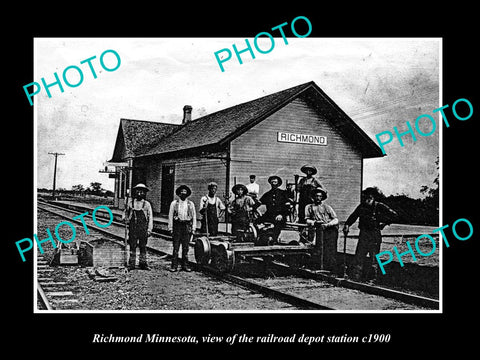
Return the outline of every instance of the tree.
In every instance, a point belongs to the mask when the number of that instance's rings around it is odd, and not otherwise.
[[[425,200],[425,201],[430,202],[438,208],[439,204],[439,172],[438,174],[439,168],[439,159],[437,155],[437,158],[435,162],[436,166],[437,172],[436,178],[433,181],[434,187],[430,187],[426,185],[422,186],[420,190],[422,194],[426,195]]]
[[[438,226],[439,220],[439,172],[438,174],[439,168],[439,160],[438,155],[435,163],[437,170],[437,175],[433,181],[434,187],[430,187],[426,185],[422,186],[420,190],[422,194],[426,195],[424,199],[422,200],[425,211],[428,214],[429,222]]]
[[[91,182],[90,185],[89,189],[92,194],[97,195],[101,195],[102,190],[101,186],[102,184],[98,182]]]
[[[81,193],[81,192],[85,191],[85,189],[83,185],[79,184],[77,185],[73,185],[72,187],[72,191]]]
[[[72,190],[74,194],[78,194],[82,196],[86,195],[85,194],[85,189],[83,185],[79,184],[78,185],[74,185],[72,186]]]

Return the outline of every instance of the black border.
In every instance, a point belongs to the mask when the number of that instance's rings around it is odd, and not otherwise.
[[[215,334],[226,336],[236,333],[246,333],[251,336],[272,333],[279,335],[304,334],[315,335],[389,333],[392,337],[391,343],[381,345],[343,344],[339,345],[295,346],[295,353],[309,351],[320,356],[330,349],[341,355],[344,350],[360,351],[375,356],[432,354],[434,350],[459,346],[464,352],[475,344],[475,325],[468,327],[476,306],[474,267],[478,246],[479,220],[471,205],[477,203],[476,168],[478,164],[476,146],[479,108],[478,95],[474,91],[474,83],[478,78],[476,47],[474,9],[465,5],[450,4],[424,9],[404,3],[387,3],[381,8],[363,3],[353,6],[343,3],[335,10],[322,3],[295,7],[288,3],[267,4],[263,10],[245,3],[199,4],[200,10],[186,3],[179,9],[168,9],[162,4],[129,4],[87,6],[66,12],[44,7],[37,9],[29,5],[5,32],[10,37],[6,43],[9,50],[7,78],[7,100],[4,105],[8,112],[4,134],[4,176],[8,177],[4,185],[6,215],[3,259],[7,260],[3,274],[5,287],[4,298],[8,303],[4,315],[13,318],[6,326],[6,348],[19,351],[30,345],[39,347],[41,352],[75,354],[80,349],[88,356],[98,350],[107,350],[112,356],[132,347],[138,354],[148,350],[148,355],[169,356],[164,350],[176,350],[180,354],[204,351],[214,357],[230,346],[225,345],[91,344],[93,333],[132,335],[149,332],[170,335],[198,335]],[[33,111],[26,100],[22,86],[33,81],[33,37],[160,37],[195,36],[252,38],[259,32],[264,31],[300,15],[308,17],[313,25],[312,37],[443,37],[443,104],[451,104],[459,98],[467,98],[474,106],[474,116],[467,121],[450,121],[451,127],[443,129],[443,224],[451,224],[459,218],[468,218],[474,226],[474,236],[467,241],[450,241],[451,247],[444,250],[443,265],[444,314],[184,314],[33,314],[32,284],[33,264],[32,255],[22,264],[14,242],[33,235]],[[284,351],[293,347],[275,344],[255,347],[270,353]],[[232,353],[245,350],[250,351],[250,345],[230,347]]]

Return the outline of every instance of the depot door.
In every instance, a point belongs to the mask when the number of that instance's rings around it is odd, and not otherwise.
[[[175,165],[162,165],[162,171],[161,194],[161,214],[168,214],[170,205],[173,200],[174,196],[175,171]]]

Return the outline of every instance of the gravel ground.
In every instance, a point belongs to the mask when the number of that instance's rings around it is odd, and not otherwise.
[[[151,271],[145,271],[138,269],[128,272],[123,269],[107,269],[108,273],[117,279],[111,282],[97,282],[88,274],[96,269],[82,266],[56,266],[50,276],[52,280],[66,282],[65,286],[55,289],[55,291],[72,291],[78,302],[54,304],[57,309],[114,311],[119,310],[238,310],[299,310],[287,304],[268,298],[240,287],[211,278],[199,272],[182,272],[172,273],[168,270],[171,262],[165,257],[149,254],[148,260]],[[379,301],[377,297],[359,292],[330,286],[316,287],[312,283],[312,287],[306,286],[301,291],[302,296],[314,300],[320,299],[325,305],[340,309],[351,310],[386,310],[401,309],[405,310],[420,309],[402,303],[387,299]],[[38,235],[40,240],[46,237],[45,228],[53,229],[63,218],[38,209]],[[87,241],[105,236],[90,229],[90,235],[86,235],[84,231],[77,231],[77,239]],[[45,252],[43,258],[49,262],[53,257],[53,249],[51,243],[44,243]],[[288,287],[289,279],[276,278],[269,281],[274,285]],[[66,226],[60,228],[60,236],[64,239],[71,238],[71,230]],[[302,287],[305,280],[298,279],[298,287]]]
[[[267,298],[239,287],[210,278],[198,272],[183,272],[171,273],[168,269],[170,265],[170,261],[160,256],[148,254],[148,260],[151,271],[135,270],[127,272],[122,269],[108,269],[109,273],[118,279],[112,282],[99,282],[92,280],[88,273],[91,268],[79,266],[56,266],[50,277],[53,281],[67,282],[65,286],[55,289],[55,291],[72,291],[78,303],[57,306],[61,309],[84,310],[283,310],[296,309],[287,304]],[[38,215],[38,237],[42,239],[42,229],[48,228],[53,229],[60,222],[60,218],[47,212],[39,210]],[[49,262],[53,257],[53,246],[49,243],[45,243],[44,250],[44,259]],[[77,230],[77,237],[85,241],[104,236],[97,234],[92,230],[89,236]],[[68,227],[60,227],[60,236],[65,239],[70,238],[71,234]]]

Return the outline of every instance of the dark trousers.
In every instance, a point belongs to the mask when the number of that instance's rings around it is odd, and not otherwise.
[[[213,204],[208,203],[206,210],[205,208],[205,213],[201,221],[201,233],[207,233],[207,229],[208,230],[208,234],[212,236],[217,236],[218,234],[218,228],[219,220],[218,218],[216,204],[212,205]]]
[[[377,262],[375,256],[379,253],[382,239],[380,230],[369,230],[361,229],[359,234],[359,238],[353,262],[353,276],[358,279],[359,279],[364,269],[364,264],[373,271],[373,276],[376,277],[378,271],[378,267]],[[366,256],[369,254],[369,257]]]
[[[191,228],[192,230],[191,222],[181,221],[174,221],[173,226],[173,249],[172,268],[176,268],[178,265],[178,258],[180,246],[182,247],[182,267],[186,267],[188,259],[189,242],[191,235]]]
[[[282,220],[278,221],[275,219],[278,214],[277,214],[266,212],[264,215],[257,220],[257,223],[270,223],[274,225],[273,234],[273,242],[277,242],[279,236],[283,228],[285,227],[286,223],[286,216],[282,214]]]
[[[307,205],[308,204],[312,202],[307,200],[308,199],[301,198],[299,199],[298,208],[298,223],[306,224],[305,213],[305,208]]]
[[[338,243],[338,230],[337,226],[333,226],[323,230],[319,227],[315,228],[315,244],[314,249],[318,256],[321,256],[322,261],[323,269],[333,271],[336,269],[337,243]]]
[[[145,216],[143,211],[139,210],[134,214],[135,216],[131,220],[129,226],[129,241],[130,249],[129,266],[134,267],[136,263],[136,250],[138,246],[140,253],[139,260],[139,264],[142,268],[147,265],[146,247],[148,238],[147,233],[147,224]]]

